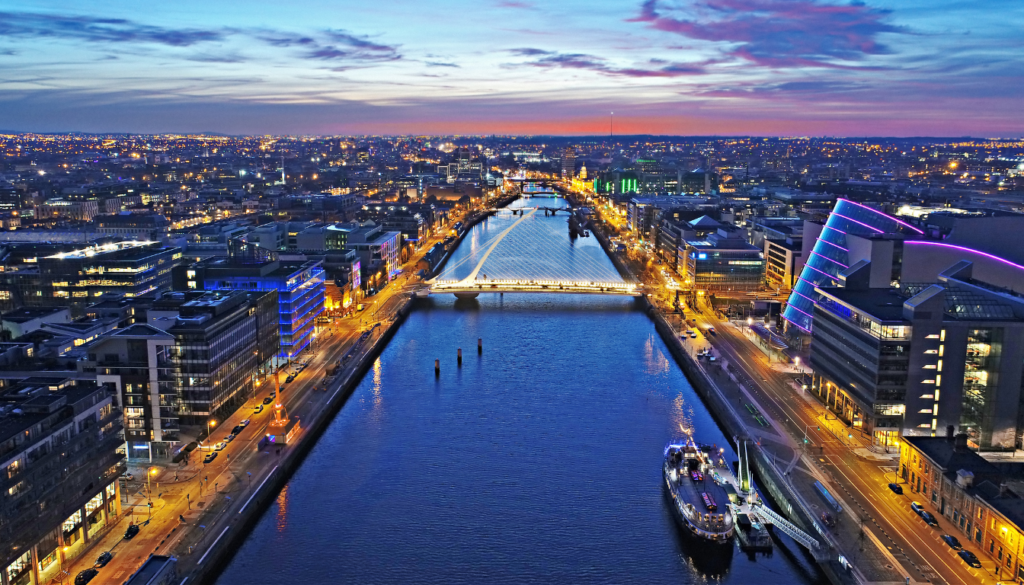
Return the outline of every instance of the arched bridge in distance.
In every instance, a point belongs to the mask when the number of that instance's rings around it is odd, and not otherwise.
[[[428,287],[419,294],[453,294],[461,298],[471,298],[483,293],[562,293],[640,296],[643,290],[638,283],[624,280],[611,265],[602,248],[593,246],[580,250],[567,246],[551,246],[545,249],[527,250],[535,256],[527,260],[510,253],[517,246],[534,243],[551,237],[553,228],[563,235],[562,222],[544,222],[537,212],[542,209],[546,215],[550,210],[539,207],[522,207],[514,210],[514,221],[497,234],[479,243],[476,250],[458,261],[446,267],[442,274],[426,283]],[[457,277],[469,266],[473,266],[467,275]]]

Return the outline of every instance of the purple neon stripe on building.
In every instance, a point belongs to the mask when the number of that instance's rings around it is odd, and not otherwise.
[[[845,268],[849,268],[848,266],[842,263],[827,257],[819,253],[815,252],[812,251],[811,254],[814,255],[821,257],[834,263]]]
[[[837,229],[826,225],[822,227],[825,229],[829,229],[833,231],[835,231],[844,235],[847,235],[847,232],[840,230]]]
[[[889,219],[897,223],[914,231],[919,234],[923,234],[923,231],[907,223],[885,213],[859,203],[848,200],[849,199],[839,198],[839,201],[843,201],[873,212]]]
[[[842,218],[872,230],[878,233],[886,233],[882,230],[877,228],[870,225],[851,218],[838,213],[832,210],[831,214]]]
[[[786,309],[791,308],[805,315],[813,320],[813,316],[801,310],[793,304],[789,304]]]
[[[905,241],[903,245],[921,245],[942,247],[954,249],[983,256],[1011,266],[1020,270],[1024,270],[1024,266],[1020,265],[998,256],[967,247],[931,241]]]
[[[810,301],[811,302],[816,304],[815,300],[802,294],[795,290],[792,291],[792,292]]]
[[[805,328],[794,321],[783,315],[783,319],[784,318],[792,325],[805,332],[810,334],[812,330]]]
[[[846,252],[850,252],[849,251],[848,249],[838,245],[830,242],[821,238],[816,238],[816,241],[820,242],[825,243]]]
[[[798,280],[800,280],[808,284],[813,287],[819,286],[812,282],[802,278],[803,277],[798,277]]]
[[[830,279],[831,280],[836,280],[836,277],[816,268],[815,268],[809,264],[805,264],[805,268],[809,268],[824,275]]]

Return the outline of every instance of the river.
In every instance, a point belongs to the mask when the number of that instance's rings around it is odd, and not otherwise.
[[[679,535],[662,489],[662,450],[684,424],[695,428],[698,440],[732,449],[633,298],[559,294],[484,294],[472,302],[441,295],[420,301],[326,432],[262,518],[217,581],[221,585],[301,584],[428,584],[725,583],[762,585],[825,582],[812,561],[788,537],[780,536],[773,555],[748,556],[738,550],[717,560],[688,554],[689,543]],[[490,277],[576,275],[581,279],[620,279],[594,237],[569,240],[565,216],[545,217],[539,212],[523,220],[491,253],[481,271]],[[469,274],[492,240],[518,218],[504,212],[474,227],[448,263],[449,277]],[[533,199],[514,204],[560,206],[561,199]],[[441,376],[434,378],[433,360],[441,359]],[[456,366],[456,350],[463,348],[463,367]],[[476,354],[477,338],[483,338],[483,355]]]

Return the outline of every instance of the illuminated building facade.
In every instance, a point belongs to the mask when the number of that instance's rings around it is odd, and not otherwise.
[[[844,287],[815,287],[819,300],[814,310],[810,363],[814,371],[812,390],[838,416],[872,436],[873,444],[892,448],[901,436],[933,436],[952,425],[967,435],[970,448],[977,450],[1009,450],[1020,447],[1024,426],[1024,407],[1021,403],[1024,362],[1024,297],[974,278],[972,262],[960,261],[939,275],[935,283],[903,283],[902,287],[870,288],[870,263],[863,262],[843,275]]]
[[[839,286],[841,273],[859,260],[866,258],[870,260],[873,253],[883,253],[882,249],[866,240],[879,237],[889,237],[889,250],[891,255],[894,247],[893,272],[884,284],[898,280],[902,249],[901,234],[920,234],[921,230],[869,207],[841,198],[836,204],[825,224],[818,235],[811,251],[804,259],[804,267],[794,286],[783,315],[789,323],[806,332],[811,331],[814,306],[818,299],[815,286]],[[805,230],[805,239],[813,236]],[[881,270],[882,264],[876,261],[876,267]]]

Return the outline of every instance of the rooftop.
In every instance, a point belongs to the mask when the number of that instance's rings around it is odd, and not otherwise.
[[[905,298],[897,290],[888,288],[874,288],[862,290],[855,290],[846,288],[818,287],[817,290],[824,295],[831,297],[842,304],[881,321],[892,322],[904,322],[903,305]]]

